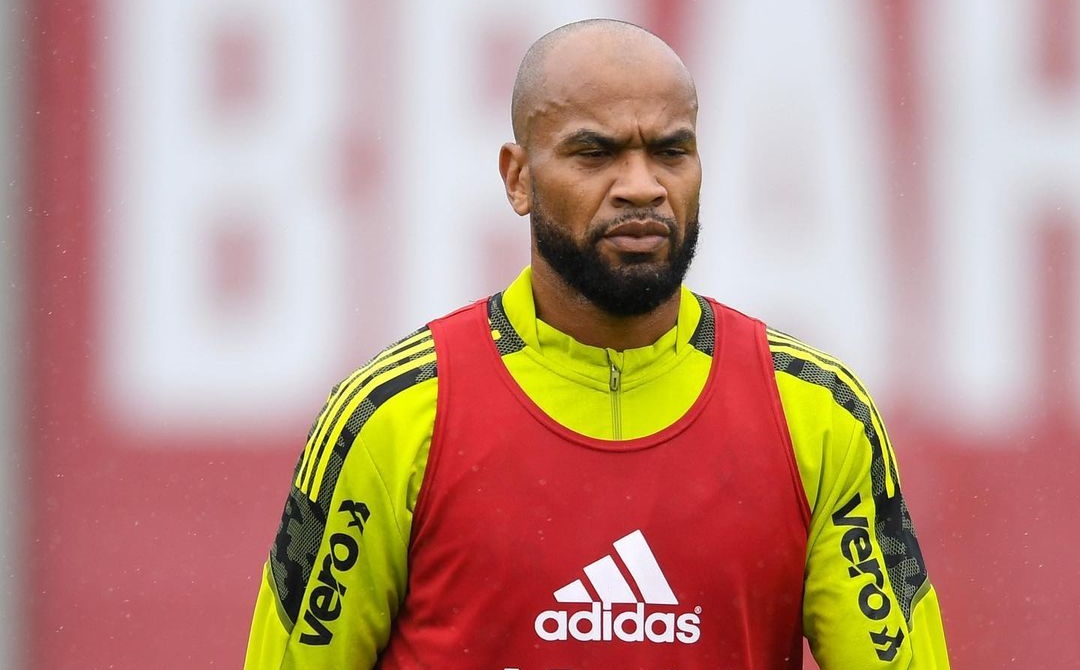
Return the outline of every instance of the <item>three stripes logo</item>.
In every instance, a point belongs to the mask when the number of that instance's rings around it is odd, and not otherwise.
[[[641,531],[636,530],[613,543],[616,554],[637,589],[636,593],[614,557],[610,554],[586,566],[584,571],[593,593],[580,578],[560,588],[553,593],[556,602],[578,607],[573,609],[552,609],[541,612],[533,622],[536,635],[545,641],[608,641],[674,643],[693,644],[700,639],[700,606],[693,612],[678,613],[675,609],[679,603]]]

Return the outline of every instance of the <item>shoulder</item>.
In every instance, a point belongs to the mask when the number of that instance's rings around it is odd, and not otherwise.
[[[832,481],[844,473],[855,474],[856,464],[882,459],[891,464],[893,458],[883,420],[866,386],[845,362],[792,336],[772,328],[766,328],[766,335],[780,400],[808,501],[813,511]]]
[[[418,422],[427,414],[433,418],[437,389],[437,362],[431,330],[425,325],[388,346],[334,386],[311,428],[304,452],[297,466],[295,486],[315,499],[324,485],[336,483],[336,475],[359,439],[369,446],[369,457],[408,456],[400,441],[382,448],[377,440],[365,439],[369,434],[382,431],[377,430],[379,424],[413,421]]]
[[[859,421],[872,421],[871,414],[877,413],[872,399],[864,384],[843,360],[796,337],[770,326],[759,319],[707,296],[691,294],[701,307],[701,316],[693,341],[703,343],[710,341],[713,329],[736,325],[748,332],[757,331],[757,337],[764,337],[773,370],[776,375],[785,409],[796,411],[805,405],[819,412],[823,403],[833,406],[851,419]],[[717,320],[724,322],[723,327],[713,322]]]
[[[429,380],[436,380],[438,367],[434,343],[430,327],[424,326],[388,346],[336,385],[330,395],[327,410],[332,405],[336,409],[326,418],[336,423],[347,416],[354,424],[365,421],[380,408],[399,396],[406,395]],[[356,424],[354,432],[360,428]]]
[[[866,425],[868,431],[873,432],[880,421],[871,396],[864,384],[845,362],[792,336],[770,327],[766,327],[766,335],[769,351],[781,390],[782,399],[794,407],[804,403],[818,406],[822,401],[831,405],[854,420]]]

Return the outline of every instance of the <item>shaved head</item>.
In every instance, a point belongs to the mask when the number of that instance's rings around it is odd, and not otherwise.
[[[592,63],[606,62],[630,69],[643,62],[669,62],[674,76],[684,80],[696,108],[696,93],[692,78],[679,57],[666,43],[654,34],[634,24],[611,19],[588,19],[559,27],[538,39],[527,51],[519,67],[512,94],[511,115],[515,142],[526,146],[533,117],[541,112],[545,94],[559,78],[564,80]]]

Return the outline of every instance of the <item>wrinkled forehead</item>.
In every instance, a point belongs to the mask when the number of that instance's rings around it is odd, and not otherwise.
[[[528,122],[534,132],[550,133],[565,124],[597,125],[617,133],[630,128],[653,128],[658,132],[669,132],[673,126],[695,128],[697,101],[693,81],[680,59],[667,45],[651,35],[615,35],[599,33],[591,35],[576,35],[552,47],[545,60],[541,85],[534,91]]]
[[[661,114],[678,118],[692,129],[697,119],[698,101],[692,78],[676,53],[658,37],[641,28],[617,22],[599,22],[585,26],[575,25],[545,36],[532,45],[518,70],[511,110],[515,140],[527,146],[535,145],[537,125],[550,126],[555,121],[564,121],[568,115],[623,120],[632,117],[658,118]]]
[[[614,135],[637,132],[667,133],[676,127],[694,129],[696,124],[697,101],[692,83],[680,63],[676,68],[670,61],[631,62],[616,60],[582,60],[565,62],[556,67],[537,98],[532,123],[535,132],[552,132],[563,126],[595,126]]]

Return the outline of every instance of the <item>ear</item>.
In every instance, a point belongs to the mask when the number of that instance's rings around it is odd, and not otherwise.
[[[501,148],[499,158],[499,167],[508,200],[516,213],[523,216],[531,211],[531,177],[527,161],[526,150],[521,146],[514,143],[506,143]]]

